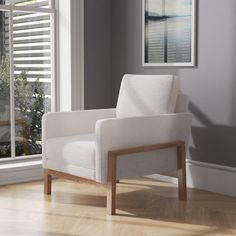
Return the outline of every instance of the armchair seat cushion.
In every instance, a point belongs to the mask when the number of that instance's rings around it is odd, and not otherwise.
[[[88,169],[95,170],[95,134],[81,134],[83,135],[69,136],[61,137],[48,139],[46,143],[46,156],[48,164],[51,163],[56,163],[57,169],[61,170],[61,168],[65,169],[65,167],[71,166],[83,168]]]

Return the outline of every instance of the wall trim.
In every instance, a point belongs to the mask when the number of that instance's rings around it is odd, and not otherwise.
[[[236,180],[236,168],[195,161],[187,160],[186,168],[187,174],[187,183],[188,187],[195,188],[208,191],[226,195],[236,197],[236,188],[233,187]],[[0,185],[4,185],[18,183],[34,181],[43,179],[42,160],[35,160],[33,161],[18,163],[11,163],[0,166]],[[148,176],[149,177],[158,180],[177,184],[177,179],[173,177],[166,176],[156,174]]]
[[[218,165],[213,164],[194,161],[188,159],[186,163],[187,182],[187,186],[190,187],[217,193],[226,195],[236,197],[236,188],[233,186],[236,181],[236,168]],[[147,176],[154,179],[173,183],[177,184],[177,179],[173,177],[166,176],[155,174],[156,175]]]
[[[42,180],[43,178],[42,160],[38,161],[37,159],[37,161],[33,161],[18,163],[13,163],[5,164],[0,166],[0,185],[4,185],[11,184],[26,182],[34,181],[38,180]]]

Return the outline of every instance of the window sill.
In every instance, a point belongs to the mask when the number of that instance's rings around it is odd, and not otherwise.
[[[0,168],[1,166],[2,165],[17,163],[25,163],[38,160],[38,161],[42,160],[42,155],[40,154],[41,155],[36,155],[22,156],[14,158],[11,157],[7,158],[0,158]]]
[[[43,177],[42,160],[32,160],[32,159],[27,161],[21,162],[14,162],[14,160],[5,164],[1,164],[0,167],[0,185],[4,185],[17,183],[34,181],[43,179]]]

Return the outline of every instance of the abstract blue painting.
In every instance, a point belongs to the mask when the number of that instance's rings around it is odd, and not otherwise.
[[[143,34],[144,39],[143,46],[143,59],[144,65],[155,66],[195,66],[195,47],[196,11],[196,0],[143,0],[144,9],[143,16],[144,25]]]

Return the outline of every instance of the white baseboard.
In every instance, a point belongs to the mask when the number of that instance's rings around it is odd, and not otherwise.
[[[236,187],[234,187],[236,180],[236,168],[234,168],[223,166],[200,162],[195,161],[187,160],[186,168],[187,178],[187,186],[190,187],[200,189],[231,196],[236,197]],[[17,163],[0,166],[0,185],[27,182],[43,179],[42,161],[31,161],[26,163]],[[154,179],[175,183],[177,184],[177,179],[172,177],[160,175],[156,175],[148,176]]]
[[[236,197],[236,189],[235,185],[236,181],[236,168],[206,163],[189,160],[187,160],[186,168],[187,180],[187,186],[190,187],[213,192],[227,195],[231,196]],[[158,180],[170,182],[177,183],[177,179],[172,177],[159,175],[152,175],[148,177],[150,177]]]
[[[30,161],[28,162],[17,163],[13,163],[2,165],[0,167],[0,185],[4,185],[16,183],[28,182],[43,179],[42,161]]]

